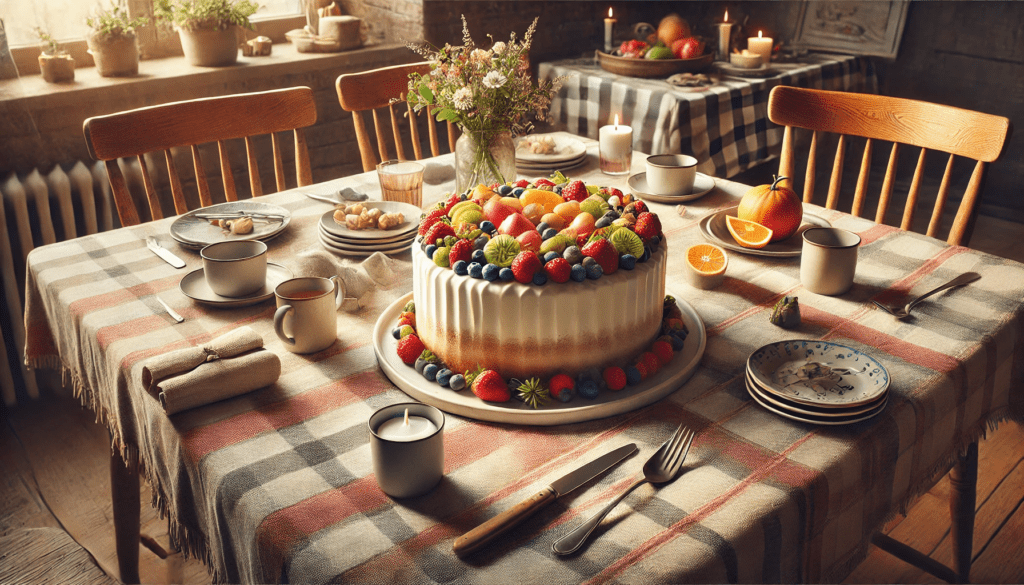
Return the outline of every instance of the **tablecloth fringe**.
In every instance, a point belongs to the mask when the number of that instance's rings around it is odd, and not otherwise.
[[[940,473],[944,476],[960,458],[966,454],[970,444],[985,439],[989,432],[995,432],[999,425],[1005,422],[1024,423],[1020,418],[1008,408],[1002,408],[977,425],[943,458],[929,470],[927,477],[934,478]],[[858,547],[842,562],[836,563],[828,574],[821,577],[820,582],[842,582],[861,563],[865,560],[870,549],[870,541]],[[919,498],[929,491],[937,482],[925,481],[918,484],[899,501],[894,511],[889,512],[870,534],[881,532],[883,527],[899,515],[906,515],[908,508]]]
[[[180,551],[185,558],[194,558],[200,560],[206,567],[214,583],[226,583],[228,578],[223,570],[215,567],[212,561],[212,552],[205,538],[199,531],[195,531],[179,521],[172,512],[167,499],[165,489],[157,476],[151,471],[140,454],[137,446],[124,441],[120,429],[107,409],[103,407],[96,392],[57,356],[51,355],[25,359],[26,366],[32,369],[47,369],[57,371],[61,378],[62,385],[70,387],[75,398],[85,407],[91,410],[95,415],[95,421],[107,429],[111,439],[110,447],[112,452],[117,452],[125,462],[133,461],[137,463],[139,471],[150,485],[152,494],[151,505],[157,509],[160,517],[168,520],[168,531],[171,546]]]

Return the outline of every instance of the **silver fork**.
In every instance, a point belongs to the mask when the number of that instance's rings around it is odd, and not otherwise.
[[[981,278],[980,274],[973,272],[969,272],[961,275],[948,282],[921,295],[912,300],[903,307],[897,306],[888,306],[872,300],[872,303],[881,309],[889,313],[898,319],[903,319],[909,316],[914,307],[927,298],[937,293],[947,289],[968,284]]]
[[[570,554],[578,550],[609,512],[617,506],[630,492],[643,483],[664,483],[674,479],[687,455],[693,440],[695,433],[681,424],[673,436],[660,447],[643,466],[643,476],[636,481],[595,515],[573,530],[553,543],[552,549],[556,554],[563,555]]]

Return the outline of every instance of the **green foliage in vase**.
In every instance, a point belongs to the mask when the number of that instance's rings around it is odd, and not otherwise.
[[[170,22],[180,28],[187,30],[224,30],[233,25],[244,27],[252,31],[253,27],[249,19],[259,9],[259,5],[251,0],[154,0],[154,12],[157,17]]]
[[[98,5],[94,10],[92,15],[86,18],[86,23],[93,31],[94,35],[107,40],[112,40],[123,37],[134,38],[136,29],[148,23],[148,19],[144,17],[131,18],[124,3],[120,2],[116,3],[112,2],[109,7]]]
[[[42,53],[45,55],[56,56],[67,55],[68,53],[58,41],[52,37],[52,35],[40,27],[33,27],[33,33],[40,39],[42,46]]]

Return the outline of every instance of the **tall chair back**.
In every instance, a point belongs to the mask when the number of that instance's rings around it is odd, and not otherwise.
[[[248,172],[253,197],[263,194],[253,136],[271,134],[277,191],[286,189],[281,137],[275,133],[291,130],[294,134],[297,186],[311,185],[312,181],[308,152],[303,129],[315,123],[317,118],[313,92],[308,86],[270,91],[191,100],[141,108],[87,119],[84,124],[84,134],[91,156],[105,163],[117,210],[122,226],[140,224],[139,214],[116,159],[124,157],[137,157],[152,219],[163,218],[159,199],[144,158],[146,153],[164,153],[176,215],[187,212],[188,208],[171,149],[190,146],[201,207],[212,205],[212,199],[198,145],[217,142],[221,174],[227,202],[238,199],[225,141],[244,137],[246,147]]]
[[[399,160],[408,160],[401,135],[400,117],[405,115],[399,111],[399,105],[391,100],[403,100],[408,90],[409,75],[413,73],[428,74],[431,68],[430,63],[423,62],[381,68],[364,72],[342,75],[335,81],[341,109],[352,113],[353,120],[364,172],[372,171],[380,161],[390,159],[389,142],[393,147]],[[407,106],[409,131],[415,161],[424,158],[420,142],[417,115],[411,107]],[[436,156],[441,154],[436,123],[428,114],[427,123],[431,155]],[[375,153],[362,112],[371,111],[377,148]],[[448,144],[450,151],[454,152],[457,135],[454,125],[447,123]],[[390,122],[390,140],[387,125],[384,121],[384,114]]]
[[[769,120],[785,126],[779,175],[792,178],[795,172],[796,148],[793,128],[813,130],[803,187],[803,201],[812,203],[815,193],[815,175],[818,166],[817,151],[821,133],[839,134],[825,206],[830,209],[837,209],[848,136],[862,137],[866,140],[850,213],[859,217],[864,212],[874,141],[893,142],[873,220],[883,224],[895,187],[899,152],[908,146],[921,148],[907,195],[900,226],[903,230],[910,230],[918,203],[927,152],[933,150],[948,153],[949,157],[938,189],[926,232],[927,236],[938,237],[942,216],[949,194],[954,159],[958,156],[977,161],[948,233],[947,242],[953,245],[967,245],[973,225],[977,203],[983,188],[987,163],[993,162],[1002,154],[1011,132],[1010,122],[1007,118],[921,101],[883,96],[776,86],[770,93],[768,107]]]

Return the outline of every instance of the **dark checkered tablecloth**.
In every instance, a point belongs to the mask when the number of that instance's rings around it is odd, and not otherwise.
[[[715,83],[704,89],[678,88],[661,79],[646,79],[623,76],[604,71],[592,57],[539,64],[539,79],[550,79],[564,75],[563,86],[552,102],[551,113],[555,128],[596,139],[600,127],[612,123],[615,115],[633,128],[634,150],[652,154],[673,153],[691,154],[700,161],[699,171],[718,177],[731,177],[776,155],[781,144],[782,128],[770,123],[767,117],[767,103],[770,90],[778,84],[819,89],[868,93],[877,93],[877,82],[870,58],[840,55],[810,54],[801,64],[774,64],[777,75],[765,78],[744,78],[714,75]]]
[[[806,209],[863,237],[854,289],[839,298],[810,294],[800,287],[798,259],[773,259],[730,252],[725,283],[707,292],[685,285],[683,252],[701,240],[699,218],[732,205],[747,186],[719,178],[717,190],[683,208],[657,204],[669,247],[667,291],[693,305],[707,327],[707,350],[694,376],[671,395],[648,407],[606,419],[549,428],[487,423],[449,414],[445,429],[445,476],[434,492],[398,502],[380,492],[371,470],[367,419],[377,407],[410,400],[387,379],[376,364],[370,338],[378,314],[411,289],[411,260],[408,251],[377,264],[361,310],[338,312],[339,341],[328,350],[306,356],[288,353],[273,332],[274,303],[220,310],[195,304],[177,289],[184,271],[176,271],[146,249],[147,234],[168,240],[169,219],[44,246],[29,256],[26,357],[31,366],[60,368],[108,428],[124,455],[139,457],[178,547],[206,561],[218,582],[533,583],[829,582],[840,580],[862,559],[872,533],[916,496],[927,490],[963,447],[998,421],[1024,414],[1024,265],[815,206]],[[744,367],[748,354],[766,343],[799,338],[830,340],[868,352],[889,370],[892,381],[888,404],[877,418],[848,426],[826,427],[786,420],[758,406],[745,392]],[[139,381],[147,358],[203,342],[243,325],[254,328],[283,363],[276,385],[168,417]],[[453,539],[583,463],[627,443],[637,443],[640,453],[540,512],[487,549],[463,562],[452,554]],[[681,477],[668,485],[639,487],[610,515],[581,553],[563,559],[550,552],[552,542],[618,494],[680,421],[698,432]],[[292,213],[289,228],[268,243],[270,260],[299,271],[304,254],[318,250],[317,221],[330,207],[292,191],[264,197]],[[898,321],[870,305],[870,300],[894,301],[973,269],[982,279],[920,306],[912,320]],[[794,331],[769,325],[769,310],[782,295],[798,295],[804,324]],[[590,159],[576,175],[589,182],[625,188],[625,180],[598,173],[595,142],[587,140]],[[377,193],[375,174],[364,174],[331,183]],[[187,319],[175,325],[154,298],[158,294]],[[367,269],[361,258],[338,259],[342,271]],[[192,270],[201,265],[197,253],[174,248]],[[441,196],[440,187],[427,187],[428,201]],[[634,152],[634,171],[643,168],[643,156]]]

